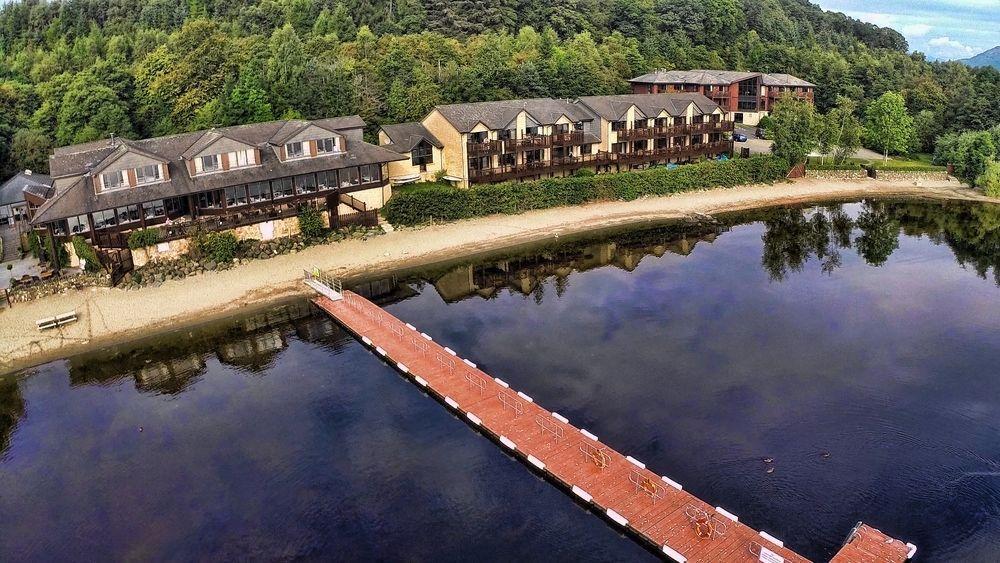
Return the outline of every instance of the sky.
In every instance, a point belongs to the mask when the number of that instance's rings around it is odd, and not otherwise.
[[[930,58],[946,60],[966,58],[1000,45],[1000,0],[857,0],[810,0],[825,9],[844,13],[849,16],[881,26],[888,26],[902,33],[908,41],[911,50],[923,52]]]

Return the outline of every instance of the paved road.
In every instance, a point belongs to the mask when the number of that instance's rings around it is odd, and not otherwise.
[[[749,147],[751,154],[769,154],[771,149],[772,141],[755,138],[755,128],[740,127],[736,127],[736,131],[747,136],[748,142],[734,143],[737,155],[742,147]],[[861,148],[854,154],[854,158],[870,160],[879,160],[883,159],[883,155],[869,149]],[[810,154],[810,156],[818,157],[821,153],[815,152]]]

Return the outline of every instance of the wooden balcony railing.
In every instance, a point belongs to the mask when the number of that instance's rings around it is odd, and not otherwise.
[[[563,132],[553,133],[551,136],[553,145],[559,146],[583,144],[585,141],[584,131],[570,131],[568,132]]]
[[[530,135],[522,137],[504,140],[506,150],[514,151],[528,150],[551,147],[553,139],[551,135]]]
[[[482,156],[495,154],[499,154],[502,149],[502,145],[501,141],[495,140],[485,140],[487,141],[477,142],[471,141],[467,143],[468,151],[469,156]]]
[[[649,127],[643,127],[645,128],[630,129],[626,129],[618,131],[617,134],[618,141],[626,141],[635,140],[650,139],[655,136],[655,128]]]

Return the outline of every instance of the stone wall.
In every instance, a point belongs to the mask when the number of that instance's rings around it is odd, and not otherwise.
[[[894,181],[907,181],[911,182],[924,181],[946,181],[950,179],[945,171],[911,171],[877,170],[877,180]],[[806,177],[820,179],[849,180],[865,179],[868,175],[864,169],[840,170],[831,170],[809,169],[806,172]]]
[[[864,170],[823,170],[807,169],[805,175],[807,178],[826,179],[845,180],[864,179],[868,177]]]
[[[156,245],[134,250],[132,251],[133,263],[136,268],[142,267],[148,263],[173,260],[187,253],[189,246],[189,239],[180,239],[167,242],[160,243]]]

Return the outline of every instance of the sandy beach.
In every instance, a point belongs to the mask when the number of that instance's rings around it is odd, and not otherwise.
[[[772,186],[754,186],[693,192],[626,202],[606,202],[530,212],[513,216],[492,216],[439,225],[397,230],[368,240],[349,240],[277,257],[133,291],[110,288],[93,288],[56,295],[0,311],[0,374],[74,354],[94,346],[120,342],[230,314],[309,291],[301,282],[303,270],[317,267],[336,276],[347,277],[424,265],[489,250],[499,250],[531,241],[642,222],[831,199],[876,196],[904,196],[951,200],[973,200],[999,202],[954,181],[841,181],[804,179]],[[34,321],[70,310],[78,311],[80,322],[54,330],[39,333]]]

